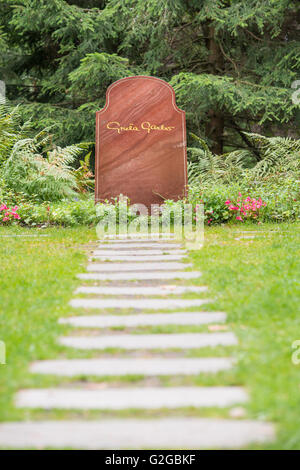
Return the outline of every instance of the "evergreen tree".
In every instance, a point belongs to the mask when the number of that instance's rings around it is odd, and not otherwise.
[[[240,148],[250,149],[257,160],[261,159],[261,149],[243,131],[269,135],[296,136],[299,123],[299,106],[292,102],[291,96],[294,91],[291,87],[293,81],[300,79],[299,1],[293,0],[133,0],[1,0],[0,25],[1,74],[7,83],[8,95],[12,102],[22,102],[21,110],[26,120],[29,116],[37,120],[40,129],[54,123],[61,145],[70,145],[78,140],[94,140],[94,112],[104,105],[106,87],[114,81],[129,75],[144,74],[157,76],[170,82],[175,89],[178,105],[187,111],[188,130],[204,138],[213,152],[219,153]]]

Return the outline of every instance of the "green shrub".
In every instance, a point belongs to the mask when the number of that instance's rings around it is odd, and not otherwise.
[[[3,177],[7,186],[15,192],[22,192],[31,198],[34,194],[41,201],[56,201],[66,197],[74,195],[74,191],[77,186],[74,170],[71,166],[76,157],[82,153],[82,149],[76,146],[72,146],[62,149],[51,144],[51,136],[44,131],[33,138],[22,139],[15,143],[10,156],[5,164],[3,168]]]
[[[240,193],[242,199],[250,198],[256,200],[260,199],[267,204],[259,209],[259,216],[256,220],[265,221],[275,221],[296,220],[299,216],[299,190],[300,168],[300,140],[278,137],[267,137],[256,134],[246,134],[247,138],[251,140],[259,152],[259,162],[257,156],[249,151],[241,150],[222,155],[216,155],[211,152],[204,141],[196,136],[192,135],[199,146],[189,149],[191,160],[189,164],[189,200],[194,204],[203,201],[205,209],[205,219],[211,223],[220,223],[234,219],[237,215],[236,211],[232,210],[224,202],[228,200],[237,202]]]
[[[29,131],[31,127],[30,122],[26,122],[25,124],[22,124],[22,119],[19,112],[19,108],[16,108],[9,110],[7,106],[3,105],[0,105],[0,168],[6,161],[9,157],[14,146],[17,141],[23,139],[28,136]]]
[[[241,193],[243,199],[248,197],[257,199],[261,198],[267,205],[260,208],[258,222],[272,222],[295,221],[300,217],[299,183],[296,179],[280,178],[274,176],[258,183],[249,178],[245,178],[239,182],[228,184],[217,183],[190,187],[188,200],[175,202],[170,200],[165,201],[164,205],[166,213],[175,209],[183,210],[184,203],[192,203],[194,212],[197,205],[203,203],[205,222],[210,225],[231,222],[242,224],[236,220],[237,213],[229,210],[229,206],[224,203],[228,200],[236,201]],[[34,199],[27,202],[21,194],[6,193],[4,198],[0,187],[0,205],[4,203],[11,207],[17,205],[21,219],[13,222],[29,226],[42,226],[55,225],[66,226],[83,225],[96,226],[98,222],[110,213],[116,211],[116,219],[118,223],[120,214],[115,205],[111,203],[99,204],[95,206],[93,196],[88,196],[53,202],[46,201],[38,204]],[[128,215],[128,223],[132,222],[137,216],[129,210]],[[171,212],[171,222],[175,221]]]
[[[31,226],[42,225],[58,225],[63,226],[86,225],[96,225],[97,220],[97,216],[94,202],[92,198],[77,200],[66,200],[56,203],[45,202],[41,204],[29,203],[20,204],[18,212],[21,217],[21,223]]]
[[[293,178],[287,178],[275,176],[271,176],[261,181],[254,180],[248,175],[238,182],[229,184],[219,183],[206,184],[201,186],[197,185],[190,186],[189,191],[189,201],[195,205],[196,204],[203,201],[205,210],[205,220],[212,219],[211,223],[223,223],[233,219],[236,214],[230,211],[225,204],[226,200],[237,201],[240,192],[243,198],[249,197],[258,199],[261,198],[267,205],[260,210],[260,221],[278,221],[296,220],[300,215],[299,181]]]

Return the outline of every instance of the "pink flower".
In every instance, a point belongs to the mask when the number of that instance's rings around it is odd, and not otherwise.
[[[4,210],[4,215],[2,221],[3,222],[11,221],[12,219],[13,218],[18,220],[22,218],[19,216],[21,215],[17,214],[18,206],[15,206],[10,209],[6,204],[2,204],[0,207],[0,211],[3,212]]]
[[[259,210],[263,207],[267,205],[260,197],[258,199],[252,198],[248,196],[241,200],[241,192],[239,192],[239,197],[234,201],[230,201],[229,199],[225,201],[225,205],[228,207],[229,211],[237,211],[236,220],[243,221],[246,219],[253,219],[258,220],[259,214]]]

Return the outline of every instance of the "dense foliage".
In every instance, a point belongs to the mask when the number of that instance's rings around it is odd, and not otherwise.
[[[5,194],[4,187],[9,197],[12,194],[16,195],[20,193],[30,200],[34,199],[38,201],[53,201],[76,195],[74,191],[85,192],[90,186],[90,171],[87,167],[88,154],[85,159],[80,161],[80,166],[76,169],[72,166],[77,158],[82,155],[88,144],[74,145],[62,148],[53,143],[53,136],[47,128],[35,135],[33,131],[33,126],[31,122],[20,125],[21,118],[18,109],[14,109],[11,113],[7,112],[6,106],[2,105],[0,109],[0,187]]]
[[[85,224],[96,225],[102,217],[95,207],[92,195],[88,195],[93,186],[93,176],[89,168],[91,151],[81,160],[78,169],[73,166],[74,160],[86,152],[88,144],[74,145],[62,148],[53,143],[53,136],[46,130],[34,134],[31,122],[22,123],[18,109],[8,112],[6,106],[0,106],[0,224],[19,223],[32,226],[47,226],[51,224],[68,225]],[[254,142],[260,153],[261,159],[256,161],[254,152],[247,150],[237,150],[221,155],[213,154],[204,140],[192,135],[196,146],[190,148],[189,177],[189,200],[176,203],[172,201],[165,201],[165,209],[182,207],[185,202],[193,203],[194,210],[199,203],[204,203],[205,219],[208,224],[220,223],[235,220],[243,221],[249,218],[258,222],[296,220],[300,214],[299,182],[300,174],[300,141],[289,138],[277,137],[268,138],[257,134],[247,134],[247,138]],[[113,200],[102,206],[103,214],[113,209]],[[135,214],[130,214],[129,221],[135,219]]]
[[[59,145],[70,145],[76,142],[94,139],[94,111],[104,105],[106,87],[114,81],[128,75],[145,74],[154,75],[169,81],[175,88],[179,105],[187,111],[188,129],[204,138],[215,154],[239,148],[256,150],[255,144],[244,135],[243,131],[269,135],[296,136],[297,118],[299,124],[299,106],[292,102],[292,83],[300,77],[299,26],[297,19],[300,6],[298,0],[247,0],[148,0],[50,0],[2,0],[0,16],[0,47],[6,47],[0,58],[1,75],[6,82],[10,101],[23,103],[21,107],[25,120],[32,116],[38,131],[54,123]]]
[[[204,201],[206,222],[210,224],[251,218],[260,221],[294,220],[299,217],[299,169],[300,144],[298,139],[299,105],[292,97],[297,79],[300,75],[299,2],[288,0],[245,1],[236,0],[53,0],[2,0],[0,15],[0,80],[6,81],[7,105],[0,105],[0,217],[0,223],[21,223],[31,225],[95,223],[99,220],[91,197],[82,195],[93,189],[93,172],[94,113],[104,105],[106,88],[114,81],[129,75],[153,75],[168,81],[175,89],[178,104],[187,111],[189,175],[189,200],[194,206]],[[166,201],[167,207],[174,204]]]

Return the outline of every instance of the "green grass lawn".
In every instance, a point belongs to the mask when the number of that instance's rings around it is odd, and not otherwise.
[[[204,249],[191,255],[196,267],[203,270],[205,281],[218,301],[217,306],[228,313],[228,322],[239,338],[241,343],[236,355],[238,360],[237,377],[239,383],[246,386],[251,395],[251,401],[247,408],[250,417],[270,420],[278,424],[278,441],[270,448],[300,449],[300,419],[298,410],[300,406],[300,367],[292,363],[292,343],[300,337],[299,300],[299,225],[291,224],[271,225],[267,224],[259,228],[248,226],[247,230],[259,230],[254,240],[246,239],[234,240],[246,234],[236,233],[237,228],[214,228],[206,231],[206,241]]]
[[[240,341],[239,347],[192,350],[185,355],[231,355],[238,360],[235,370],[213,376],[206,375],[190,378],[164,378],[157,380],[161,385],[168,386],[176,384],[220,385],[229,384],[246,386],[252,400],[245,407],[246,417],[272,421],[277,425],[278,441],[268,445],[268,448],[300,449],[300,366],[292,363],[292,343],[300,338],[299,303],[299,224],[273,224],[209,227],[205,233],[205,244],[202,250],[191,252],[190,259],[194,261],[195,267],[203,272],[201,283],[209,286],[209,296],[217,300],[202,309],[221,310],[228,312],[228,328],[236,333]],[[15,409],[13,405],[14,393],[21,388],[48,386],[60,384],[67,385],[73,381],[75,386],[81,386],[86,378],[69,379],[34,376],[28,372],[28,364],[35,359],[49,359],[59,357],[88,357],[105,354],[70,350],[56,344],[57,336],[72,330],[57,324],[58,317],[81,313],[67,307],[74,289],[79,283],[75,275],[82,271],[87,262],[86,245],[96,240],[95,230],[86,228],[66,229],[51,228],[45,230],[13,228],[0,228],[0,312],[0,340],[5,341],[7,349],[7,365],[0,365],[0,421],[5,420],[85,417],[93,419],[106,413],[25,411]],[[139,416],[170,414],[184,414],[202,416],[229,416],[229,410],[188,410],[144,412],[117,412],[119,416],[128,416],[134,413]],[[161,327],[157,329],[147,328],[132,330],[136,333],[188,331],[207,331],[208,327]],[[257,231],[255,239],[241,239],[240,230]],[[139,383],[143,381],[143,377],[123,377],[121,383]],[[107,378],[117,384],[120,379]],[[92,381],[104,381],[100,377]],[[110,351],[117,356],[119,351]]]
[[[59,327],[57,319],[68,312],[68,302],[77,283],[76,274],[82,270],[86,263],[84,248],[79,247],[97,238],[94,230],[85,228],[73,229],[53,229],[38,230],[15,228],[0,228],[0,330],[0,340],[5,341],[7,352],[7,365],[0,365],[0,420],[10,420],[22,418],[21,413],[13,407],[13,393],[20,388],[28,386],[32,381],[27,369],[29,362],[37,358],[55,357],[59,349],[56,343]]]

